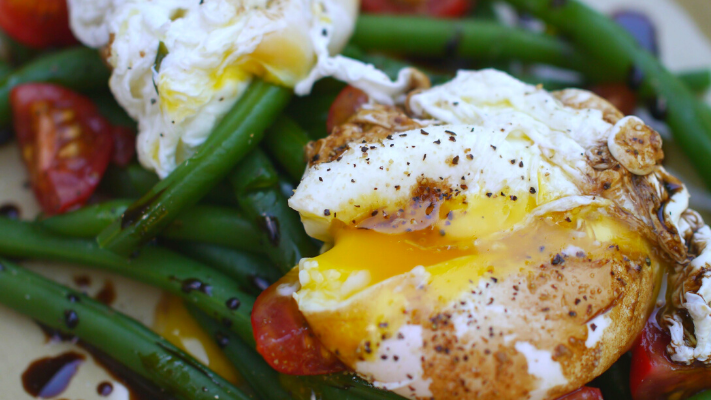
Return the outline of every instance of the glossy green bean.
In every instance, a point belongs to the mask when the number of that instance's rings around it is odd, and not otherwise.
[[[281,278],[281,274],[268,259],[263,256],[211,244],[188,242],[169,242],[167,246],[175,251],[200,262],[232,278],[240,287],[245,292],[256,295]]]
[[[75,336],[105,353],[123,365],[165,390],[168,394],[184,400],[249,399],[246,395],[194,359],[136,321],[86,296],[51,281],[5,260],[0,260],[0,303],[61,332]]]
[[[311,140],[307,133],[292,120],[287,117],[282,115],[267,131],[262,143],[262,147],[271,157],[293,180],[298,182],[301,178],[304,172],[306,164],[304,160],[304,146]]]
[[[241,162],[229,178],[240,206],[246,217],[254,222],[262,231],[264,236],[272,247],[266,254],[277,267],[284,273],[292,269],[304,257],[317,255],[317,249],[311,240],[306,234],[298,214],[287,205],[287,199],[283,195],[278,187],[278,176],[273,166],[267,157],[261,151],[254,151]]]
[[[222,320],[231,321],[232,330],[248,343],[253,343],[249,312],[255,299],[240,290],[237,284],[224,274],[213,270],[202,264],[157,246],[147,246],[131,259],[125,258],[101,248],[92,240],[69,238],[53,234],[34,224],[0,217],[0,256],[71,262],[116,273],[159,288],[178,296],[195,305],[208,314]]]
[[[291,95],[291,90],[261,81],[257,81],[252,83],[233,108],[223,119],[194,156],[180,164],[168,177],[159,183],[127,210],[124,215],[101,233],[97,239],[101,247],[125,256],[149,241],[174,221],[181,212],[198,202],[230,172],[238,162],[256,146],[262,138],[264,130],[269,127],[286,105]]]
[[[452,20],[421,17],[374,15],[361,15],[358,20],[351,42],[364,50],[374,50],[429,57],[457,56],[475,59],[484,62],[503,60],[515,60],[523,62],[542,63],[585,72],[591,76],[599,76],[601,71],[591,68],[586,57],[571,46],[553,37],[503,25],[493,21],[473,19]]]
[[[270,249],[249,220],[245,219],[239,211],[229,208],[201,205],[197,205],[180,214],[161,234],[161,236],[170,239],[214,244],[256,253],[264,253]],[[84,207],[78,210],[38,221],[39,225],[55,233],[72,237],[93,238],[108,226],[130,206],[132,200],[114,200],[102,203]]]

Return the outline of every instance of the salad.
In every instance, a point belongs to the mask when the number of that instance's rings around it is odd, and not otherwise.
[[[628,9],[606,16],[575,0],[438,1],[264,0],[103,0],[0,0],[0,160],[8,159],[0,189],[14,192],[11,182],[26,180],[17,201],[0,205],[0,304],[25,318],[4,311],[19,354],[39,340],[52,352],[27,362],[19,377],[10,371],[2,381],[36,398],[86,398],[87,384],[100,398],[207,399],[703,399],[711,393],[711,317],[707,209],[702,186],[710,184],[711,110],[701,97],[711,84],[711,69],[669,72],[660,60],[661,47],[655,26],[645,14]]]

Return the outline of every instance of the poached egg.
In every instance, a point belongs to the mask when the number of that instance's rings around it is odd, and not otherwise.
[[[193,154],[209,135],[212,129],[235,103],[253,79],[258,78],[292,88],[302,81],[299,92],[307,93],[316,77],[311,69],[329,63],[330,56],[339,52],[346,43],[353,29],[358,9],[358,0],[159,0],[153,1],[131,0],[69,0],[71,26],[76,36],[85,44],[95,47],[107,46],[108,62],[113,69],[109,85],[118,102],[139,125],[137,152],[143,166],[164,177]]]
[[[630,347],[653,308],[666,266],[686,259],[683,240],[677,233],[689,198],[685,188],[659,165],[663,157],[660,136],[636,117],[625,117],[607,102],[591,93],[577,90],[550,93],[493,70],[460,72],[454,80],[441,86],[411,93],[398,108],[369,102],[346,123],[311,148],[311,163],[289,203],[300,214],[308,234],[326,243],[322,255],[301,261],[297,269],[299,287],[292,296],[320,341],[352,369],[378,386],[411,398],[550,399],[576,389],[604,371]]]

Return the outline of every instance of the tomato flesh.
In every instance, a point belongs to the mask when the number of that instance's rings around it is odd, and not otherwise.
[[[10,100],[12,105],[14,126],[23,159],[30,172],[30,178],[36,197],[46,214],[51,215],[65,212],[83,205],[98,185],[112,156],[113,142],[112,128],[107,120],[103,118],[90,100],[58,85],[38,83],[18,85],[11,91]]]
[[[556,400],[603,400],[602,394],[600,389],[596,388],[586,387],[582,387],[577,390],[559,398]]]
[[[618,109],[625,115],[632,115],[637,105],[637,96],[627,85],[618,83],[610,83],[608,84],[602,84],[591,87],[591,91],[602,97],[608,101]]]
[[[66,0],[0,0],[0,28],[16,41],[25,45],[38,49],[56,46],[65,46],[78,43],[70,29],[67,5]]]
[[[686,398],[705,389],[711,389],[711,368],[707,367],[700,363],[692,365],[682,365],[671,361],[667,355],[666,349],[670,342],[670,335],[660,327],[656,321],[655,313],[648,321],[640,337],[633,348],[630,378],[630,387],[634,400],[653,400],[680,399]]]
[[[291,375],[317,375],[338,372],[347,369],[337,357],[323,346],[310,328],[307,322],[299,310],[296,302],[291,295],[294,291],[284,289],[298,284],[298,271],[293,271],[261,293],[254,305],[251,318],[258,351],[267,362],[278,372]]]
[[[330,134],[336,126],[338,126],[346,122],[353,115],[354,115],[361,106],[369,101],[368,95],[364,92],[352,86],[346,86],[337,96],[329,109],[326,125],[327,125],[327,132]]]
[[[454,18],[466,15],[476,2],[473,0],[362,0],[361,7],[363,11],[368,13],[391,14],[418,14],[441,18]]]

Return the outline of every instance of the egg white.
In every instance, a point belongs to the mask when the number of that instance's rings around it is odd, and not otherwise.
[[[344,46],[352,31],[357,13],[358,0],[207,0],[202,2],[190,0],[158,0],[149,2],[137,0],[105,0],[98,3],[82,0],[71,0],[69,4],[72,27],[78,38],[88,45],[97,47],[109,45],[110,53],[109,62],[113,68],[110,86],[117,100],[139,124],[137,147],[139,159],[145,167],[165,177],[181,162],[191,156],[206,139],[213,128],[238,99],[255,76],[283,85],[292,87],[308,76],[313,66],[324,61]],[[156,59],[160,42],[168,50],[158,67]],[[301,90],[308,92],[309,86]]]
[[[380,140],[355,142],[335,160],[310,165],[289,203],[300,214],[308,234],[329,244],[338,248],[338,226],[354,227],[374,210],[407,203],[422,180],[441,182],[467,201],[466,225],[477,226],[463,231],[454,239],[495,253],[497,248],[505,249],[490,271],[476,271],[477,259],[465,257],[423,267],[414,264],[412,270],[381,281],[373,281],[371,267],[365,263],[360,270],[340,270],[337,263],[320,265],[321,256],[299,263],[301,288],[292,296],[323,342],[341,354],[357,372],[372,380],[375,385],[412,398],[427,398],[443,390],[452,377],[432,377],[432,371],[448,371],[424,366],[437,361],[440,351],[431,349],[437,339],[486,346],[479,338],[479,327],[508,350],[509,371],[524,371],[519,383],[511,383],[514,391],[519,384],[523,398],[544,399],[584,383],[560,360],[554,331],[572,329],[570,335],[582,335],[582,352],[605,348],[605,357],[616,358],[615,351],[628,345],[618,318],[628,305],[619,306],[589,321],[561,324],[547,314],[531,310],[539,301],[533,294],[518,304],[509,299],[528,285],[523,271],[527,256],[515,253],[531,243],[516,242],[516,232],[535,232],[537,226],[556,215],[594,210],[595,218],[573,217],[571,229],[556,243],[552,236],[533,247],[534,262],[549,262],[556,253],[571,261],[589,250],[603,260],[609,244],[626,237],[640,252],[652,251],[639,234],[612,215],[619,206],[644,221],[633,195],[623,193],[614,201],[592,194],[595,172],[590,163],[591,151],[607,144],[617,125],[602,109],[566,106],[559,98],[567,96],[565,104],[584,104],[597,99],[585,91],[570,91],[557,96],[494,70],[462,71],[451,82],[409,96],[406,105],[423,128],[394,134]],[[513,210],[523,203],[533,207],[511,221],[478,225],[471,217],[486,218],[477,207],[482,202]],[[655,282],[661,278],[658,260],[652,259],[653,267],[630,284],[628,290],[639,290],[639,298],[625,300],[653,304]],[[361,345],[352,353],[345,354],[338,336],[346,327],[331,328],[338,318],[356,322],[353,331],[364,331],[364,338],[379,338],[371,344]],[[445,315],[453,333],[435,333],[415,315]],[[352,250],[379,259],[384,251],[353,246]],[[540,243],[555,247],[551,256],[538,256]],[[688,195],[683,189],[674,199],[685,208]],[[396,321],[394,331],[379,325],[377,321]],[[571,266],[568,272],[581,268],[578,276],[587,276],[586,266]],[[661,182],[651,175],[650,184],[659,189]],[[470,276],[455,272],[470,265]],[[494,368],[486,359],[481,368]],[[362,232],[350,227],[352,236]]]

